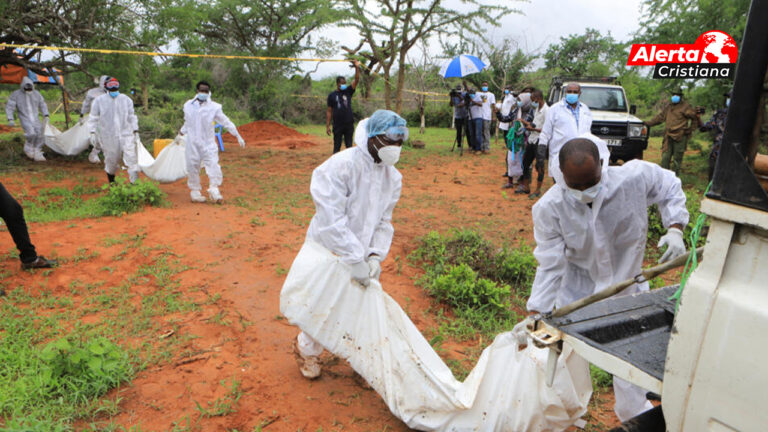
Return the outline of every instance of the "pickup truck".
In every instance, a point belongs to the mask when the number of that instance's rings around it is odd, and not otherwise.
[[[591,132],[606,141],[611,152],[611,162],[626,161],[643,158],[643,153],[648,144],[648,130],[641,120],[635,116],[636,109],[635,105],[629,105],[623,88],[614,77],[554,77],[551,83],[547,99],[547,104],[551,105],[564,98],[564,88],[570,83],[579,83],[582,92],[580,100],[589,107],[593,117]]]

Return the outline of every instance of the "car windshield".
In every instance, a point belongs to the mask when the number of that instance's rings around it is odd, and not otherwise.
[[[627,107],[623,92],[620,88],[590,87],[582,87],[580,100],[592,110],[614,111],[621,112],[627,112]]]

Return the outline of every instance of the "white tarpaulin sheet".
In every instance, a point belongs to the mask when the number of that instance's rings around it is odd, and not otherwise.
[[[47,126],[45,130],[45,145],[58,154],[68,156],[75,156],[89,148],[90,144],[89,139],[89,133],[86,124],[80,125],[77,123],[73,127],[64,132],[49,124]]]
[[[177,136],[172,143],[163,148],[158,155],[157,159],[154,159],[144,146],[137,140],[137,147],[138,163],[142,172],[150,178],[161,183],[169,183],[174,182],[187,176],[185,150],[186,152],[186,139],[182,136]]]
[[[375,281],[366,289],[351,281],[350,270],[337,256],[317,243],[307,240],[294,261],[281,292],[281,312],[294,324],[334,354],[345,359],[382,397],[392,413],[413,429],[445,431],[561,431],[572,425],[585,413],[592,392],[588,364],[566,346],[558,361],[554,384],[551,388],[546,386],[545,370],[548,351],[529,347],[519,352],[512,333],[502,333],[483,352],[476,366],[463,383],[459,382],[396,302],[382,290],[381,285]]]

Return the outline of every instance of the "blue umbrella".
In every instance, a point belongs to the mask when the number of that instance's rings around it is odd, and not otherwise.
[[[460,55],[445,62],[442,66],[439,74],[445,78],[456,77],[464,77],[471,74],[479,72],[487,66],[477,57],[469,55]]]

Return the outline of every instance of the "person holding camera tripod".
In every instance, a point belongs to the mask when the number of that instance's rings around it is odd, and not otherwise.
[[[464,102],[468,105],[469,123],[469,135],[471,138],[470,145],[474,154],[477,154],[483,150],[483,127],[484,123],[483,112],[483,100],[477,93],[474,88],[469,88],[467,91],[467,96]]]
[[[670,101],[656,116],[645,124],[650,127],[665,122],[665,129],[662,147],[662,153],[661,166],[666,169],[670,169],[679,175],[688,140],[694,129],[703,126],[699,115],[703,112],[703,108],[694,109],[687,101],[683,100],[683,94],[682,89],[677,89],[671,94]]]
[[[451,90],[450,95],[450,100],[449,105],[453,107],[454,115],[454,125],[456,129],[456,143],[461,152],[462,146],[462,135],[466,136],[467,140],[467,147],[470,148],[470,140],[468,128],[468,112],[466,100],[466,93],[462,91],[461,85],[457,85],[455,89]]]

